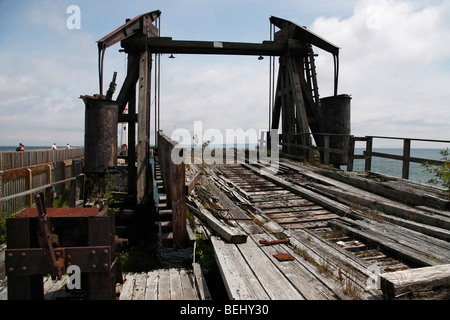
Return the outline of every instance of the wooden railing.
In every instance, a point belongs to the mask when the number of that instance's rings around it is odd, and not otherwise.
[[[83,163],[82,159],[70,159],[72,160],[59,161],[13,169],[5,170],[0,171],[0,217],[7,217],[33,205],[33,193],[50,188],[58,195],[62,194],[65,190],[66,183],[70,188],[69,205],[75,206],[76,202],[84,198],[84,178],[80,181]],[[78,177],[77,181],[72,179]]]
[[[172,152],[178,143],[159,131],[158,134],[158,155],[162,178],[167,201],[168,208],[172,210],[173,234],[173,242],[175,247],[181,248],[185,246],[188,239],[188,236],[186,226],[186,218],[185,167],[184,161],[180,163],[174,163],[171,158]],[[181,149],[180,153],[184,151]]]
[[[450,140],[439,140],[427,139],[409,138],[397,137],[375,136],[367,136],[363,138],[359,138],[366,141],[366,150],[363,151],[363,158],[366,159],[365,171],[371,171],[371,163],[372,157],[378,157],[395,160],[402,161],[402,179],[409,179],[410,163],[424,163],[426,162],[433,165],[440,165],[445,163],[444,161],[440,160],[431,159],[415,157],[411,157],[411,142],[414,141],[422,142],[439,143],[450,144]],[[403,140],[402,155],[398,155],[386,153],[376,152],[373,151],[373,139],[396,140]]]
[[[415,157],[411,156],[411,141],[433,143],[450,144],[450,140],[440,140],[381,136],[372,136],[356,137],[352,135],[334,134],[325,134],[321,133],[313,135],[323,139],[323,147],[319,147],[315,145],[306,145],[298,143],[301,137],[303,142],[308,140],[303,138],[306,135],[312,136],[312,133],[301,133],[293,135],[287,135],[287,141],[282,141],[281,145],[301,150],[305,149],[310,151],[315,150],[319,151],[322,156],[321,162],[326,165],[330,165],[330,154],[337,154],[342,156],[346,156],[347,171],[353,171],[354,167],[354,160],[359,159],[365,160],[364,171],[371,171],[372,167],[372,158],[377,157],[402,161],[402,178],[409,179],[410,163],[428,163],[432,165],[440,165],[446,162],[434,159]],[[402,151],[402,155],[398,155],[373,151],[373,139],[391,139],[403,141]],[[343,139],[343,148],[330,148],[330,141],[333,137]],[[365,146],[362,154],[355,154],[355,146],[356,142],[365,142]],[[312,160],[311,153],[307,154],[308,160]]]

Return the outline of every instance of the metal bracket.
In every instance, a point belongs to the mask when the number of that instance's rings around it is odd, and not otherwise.
[[[59,245],[59,239],[57,235],[53,233],[53,227],[48,218],[45,205],[44,193],[42,192],[35,195],[35,200],[38,212],[38,225],[39,223],[38,237],[40,246],[44,249],[44,251],[47,256],[51,272],[51,276],[54,281],[56,277],[60,280],[64,272],[64,260],[60,255],[58,258],[55,252],[54,245]]]

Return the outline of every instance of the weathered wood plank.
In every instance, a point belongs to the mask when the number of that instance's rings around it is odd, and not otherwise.
[[[450,299],[450,264],[446,264],[430,267],[420,268],[381,274],[381,289],[387,299],[409,298],[410,299]]]
[[[171,300],[182,300],[183,296],[182,285],[181,285],[179,269],[177,269],[171,268],[170,270],[169,268],[170,290],[170,296]]]
[[[61,280],[57,280],[53,281],[52,279],[48,277],[44,278],[44,299],[47,300],[55,300],[57,297],[65,287],[68,279],[68,276],[64,276]]]
[[[292,207],[283,208],[265,209],[261,211],[265,213],[265,214],[269,214],[288,213],[295,212],[310,211],[324,209],[320,206],[314,205],[308,205],[310,206]]]
[[[346,230],[351,233],[367,241],[371,241],[372,243],[376,243],[387,250],[394,251],[401,257],[418,266],[430,266],[445,263],[449,263],[445,257],[441,256],[430,255],[423,246],[419,245],[419,240],[415,243],[411,242],[401,241],[399,237],[396,240],[396,236],[400,237],[401,233],[392,233],[389,235],[382,231],[381,229],[375,230],[376,228],[367,223],[364,228],[358,228],[357,224],[351,223],[353,226],[341,222],[337,220],[333,220],[329,223],[340,229]],[[420,243],[424,245],[424,242]]]
[[[199,218],[205,222],[208,226],[228,242],[239,243],[245,242],[247,239],[247,235],[238,228],[229,226],[215,218],[208,210],[204,209],[202,205],[198,200],[194,199],[195,205],[196,203],[198,210],[190,206],[189,209],[196,211],[199,215]]]
[[[320,215],[312,215],[302,216],[304,217],[299,216],[287,217],[285,218],[269,217],[279,224],[283,226],[286,225],[294,224],[298,224],[314,222],[321,222],[326,221],[337,218],[338,216],[334,214],[324,214]]]
[[[196,263],[193,263],[193,273],[194,279],[196,283],[200,300],[211,300],[212,298],[202,271],[200,264]]]
[[[298,206],[305,206],[312,205],[314,204],[309,201],[304,199],[298,199],[294,200],[288,200],[284,201],[284,200],[262,202],[255,204],[255,208],[256,207],[262,210],[270,208],[270,209],[275,208],[280,208]]]
[[[310,300],[333,300],[338,298],[326,285],[317,278],[315,274],[301,264],[298,259],[298,255],[286,245],[275,245],[271,246],[260,246],[263,251],[280,271],[284,274],[305,299]],[[282,253],[287,253],[295,257],[295,261],[286,261],[281,263],[277,261],[273,254]],[[261,240],[266,240],[269,236],[271,240],[276,240],[275,237],[267,235],[253,235],[252,238],[255,242],[259,242]]]
[[[270,298],[276,300],[304,300],[304,298],[297,290],[264,253],[260,249],[253,239],[250,238],[246,243],[240,244],[237,246],[239,250],[257,278],[258,278]]]
[[[271,218],[298,218],[316,216],[328,215],[332,214],[335,217],[340,217],[336,215],[327,210],[305,210],[303,211],[284,212],[276,213],[269,213],[265,212],[266,215]]]
[[[139,274],[135,274],[134,279],[135,282],[132,295],[133,296],[132,300],[144,300],[145,298],[146,287],[147,277],[147,273],[137,273]]]
[[[409,219],[433,226],[450,230],[450,218],[419,210],[397,202],[355,188],[345,190],[332,186],[326,186],[318,184],[310,184],[318,189],[352,202],[370,208],[377,208],[382,212],[404,218]]]
[[[145,293],[144,300],[156,300],[158,299],[158,295],[159,285],[158,286],[159,280],[159,272],[156,270],[147,273],[146,283],[145,286],[146,288]]]
[[[124,277],[124,282],[122,286],[121,291],[119,298],[119,300],[132,300],[133,296],[134,286],[135,282],[134,275],[132,274],[125,274]]]
[[[223,208],[227,210],[227,213],[230,218],[242,219],[251,218],[239,207],[225,194],[216,186],[212,184],[211,189],[211,193],[216,196]],[[236,223],[248,234],[260,233],[265,232],[259,226],[252,221],[236,220]]]
[[[227,244],[218,238],[213,236],[211,240],[214,249],[215,255],[229,298],[233,300],[266,300],[270,299],[268,295],[238,250],[235,244]]]
[[[344,286],[353,286],[364,300],[372,295],[364,290],[366,289],[360,285],[363,284],[365,287],[366,280],[371,276],[370,268],[371,264],[359,258],[336,245],[304,229],[295,229],[297,230],[284,231],[285,235],[289,237],[296,253],[302,255],[306,261],[318,268],[328,270],[330,276],[323,279],[335,294],[339,295],[341,299],[346,299],[353,298],[346,296],[343,292]]]
[[[272,174],[267,173],[263,176],[274,183],[282,186],[286,189],[306,199],[327,209],[340,215],[347,215],[353,211],[347,206],[323,196],[320,195],[312,191],[297,185],[293,185],[283,179]],[[241,164],[256,174],[260,174],[260,170],[256,167],[251,166],[246,164]]]
[[[197,291],[195,287],[194,278],[192,274],[191,273],[187,273],[185,269],[180,269],[179,272],[180,279],[182,291],[182,299],[185,300],[198,300],[198,296]]]
[[[171,300],[170,281],[169,269],[160,269],[159,272],[159,285],[158,296],[158,300]]]
[[[288,160],[283,159],[282,165],[294,170],[310,180],[310,185],[314,187],[340,197],[355,204],[382,209],[385,213],[417,221],[441,228],[450,229],[450,224],[449,216],[426,211],[406,205],[408,202],[413,205],[424,205],[432,197],[430,193],[424,191],[415,194],[420,187],[418,184],[407,180],[402,180],[401,184],[397,181],[392,181],[380,183],[369,179],[365,179],[351,173],[341,174],[337,174],[329,170],[324,170],[317,168],[313,169],[294,164]],[[411,185],[403,188],[400,193],[396,193],[402,184]],[[395,183],[396,187],[394,188],[392,183]],[[441,205],[438,207],[445,207],[445,205]],[[415,198],[413,201],[411,197]]]
[[[2,283],[0,283],[0,301],[5,300],[7,300],[7,288],[6,284]],[[1,279],[0,281],[2,281]]]

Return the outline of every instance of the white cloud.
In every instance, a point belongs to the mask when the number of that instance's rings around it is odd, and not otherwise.
[[[164,107],[161,113],[161,126],[170,133],[174,128],[184,128],[193,131],[194,121],[202,120],[204,129],[217,128],[225,133],[225,129],[268,129],[268,61],[258,61],[256,57],[226,58],[221,57],[207,58],[198,58],[180,55],[174,60],[165,59],[162,71],[162,93],[161,102]]]
[[[30,44],[24,49],[24,37],[13,41],[11,46],[0,54],[0,93],[1,98],[0,105],[3,115],[0,119],[1,135],[0,145],[16,145],[19,141],[27,145],[45,145],[55,142],[60,145],[64,145],[68,142],[74,145],[84,145],[84,105],[79,96],[83,94],[92,94],[98,86],[96,74],[97,50],[94,41],[88,33],[81,31],[72,31],[66,28],[66,8],[62,3],[54,4],[49,1],[35,3],[30,7],[25,7],[21,13],[26,29],[32,30],[31,35],[40,35],[36,37],[30,36],[25,40]],[[17,29],[18,34],[28,34],[22,29]]]
[[[368,0],[350,1],[338,6],[336,1],[307,2],[286,0],[282,5],[276,3],[270,8],[268,3],[245,2],[237,15],[247,24],[228,23],[233,8],[220,10],[203,2],[200,7],[189,6],[185,11],[166,4],[150,8],[163,10],[163,36],[172,36],[177,39],[248,41],[259,42],[269,37],[268,18],[272,15],[303,23],[304,19],[312,21],[320,12],[327,15],[315,19],[309,28],[319,35],[340,47],[340,80],[339,93],[352,94],[352,130],[355,135],[415,136],[425,138],[445,139],[450,136],[450,123],[447,116],[450,48],[450,5],[448,1],[432,1]],[[49,144],[57,137],[62,137],[57,143],[84,144],[84,107],[79,95],[98,93],[97,54],[96,40],[117,26],[110,21],[123,21],[132,12],[137,14],[148,11],[148,4],[143,1],[136,7],[126,4],[126,14],[120,2],[108,7],[104,16],[96,14],[105,3],[81,2],[82,30],[68,30],[66,24],[68,2],[39,1],[25,7],[22,21],[8,34],[8,41],[0,52],[0,108],[4,115],[0,118],[1,136],[0,145],[15,144],[20,141],[26,144]],[[161,126],[169,134],[175,128],[192,129],[195,120],[203,120],[204,129],[248,128],[261,129],[268,127],[268,59],[261,62],[255,57],[223,57],[180,55],[174,60],[167,59],[167,55],[162,57]],[[318,63],[319,90],[322,98],[333,93],[333,67],[330,53],[319,52]],[[125,54],[118,54],[116,46],[107,50],[105,58],[104,91],[109,83],[113,71],[118,71],[118,91],[125,75]],[[260,23],[268,27],[254,39]],[[16,32],[35,37],[13,39]],[[214,16],[208,17],[207,12],[213,12]],[[152,108],[152,126],[154,113]]]
[[[448,84],[450,80],[448,69],[448,60],[450,56],[450,6],[447,1],[432,6],[424,7],[415,2],[405,1],[383,0],[378,1],[361,0],[356,5],[352,16],[346,19],[318,17],[310,28],[316,33],[340,47],[340,92],[352,95],[352,121],[353,133],[357,135],[377,135],[447,139],[450,135],[450,122],[446,116],[448,108]],[[316,62],[320,65],[319,80],[324,80],[325,88],[332,88],[332,62],[327,53],[322,53]]]

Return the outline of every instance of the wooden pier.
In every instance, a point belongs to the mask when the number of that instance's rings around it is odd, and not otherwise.
[[[201,271],[197,266],[191,270],[181,269],[182,268],[159,269],[147,272],[139,273],[124,273],[124,283],[117,286],[116,290],[117,294],[117,300],[210,300],[211,296],[208,288],[202,276]],[[44,300],[66,300],[81,299],[81,295],[66,289],[69,278],[66,274],[61,280],[53,280],[47,277],[43,278],[44,296]],[[6,284],[0,283],[0,300],[7,300],[7,288]]]
[[[92,116],[86,116],[85,144],[88,161],[73,161],[69,173],[67,160],[82,156],[82,150],[35,153],[18,153],[0,154],[1,214],[10,209],[14,213],[32,205],[32,194],[46,190],[51,196],[55,185],[70,183],[71,196],[69,206],[74,208],[83,197],[85,174],[117,174],[117,124],[126,122],[129,129],[127,154],[122,156],[126,164],[127,184],[125,207],[137,224],[154,220],[172,236],[171,249],[178,250],[192,245],[192,236],[187,227],[194,222],[203,240],[210,243],[228,298],[240,300],[450,299],[450,201],[445,190],[371,172],[371,157],[383,157],[403,162],[402,177],[409,178],[409,163],[426,161],[411,156],[411,139],[403,138],[403,156],[373,152],[372,141],[383,137],[353,137],[350,128],[350,95],[338,93],[339,48],[296,23],[271,16],[271,40],[260,43],[173,40],[169,37],[159,37],[160,11],[153,11],[137,16],[98,41],[99,55],[99,95],[81,96]],[[163,134],[160,127],[160,58],[163,53],[267,56],[278,59],[278,83],[272,83],[269,92],[269,132],[264,144],[273,146],[271,154],[278,170],[250,162],[221,165],[186,165],[183,152],[173,140]],[[110,285],[107,300],[207,300],[212,298],[199,265],[194,262],[191,269],[171,268],[124,274],[125,281],[113,287],[109,269],[116,262],[105,260],[102,276]],[[22,292],[21,277],[34,277],[30,287],[41,289],[41,277],[48,271],[45,256],[52,258],[57,249],[49,241],[42,245],[28,244],[0,248],[0,266],[6,250],[6,261],[16,263],[0,274],[0,299],[7,299],[8,273],[16,291]],[[128,67],[124,82],[115,101],[115,73],[107,94],[103,95],[103,59],[105,50],[118,42],[128,56]],[[334,96],[319,98],[313,46],[332,54],[334,69]],[[44,299],[67,299],[67,276],[58,281],[43,279]],[[114,224],[107,228],[91,227],[88,234],[109,242],[103,256],[115,251]],[[342,165],[353,171],[353,159],[365,159],[365,172],[345,172],[335,169]],[[95,263],[87,265],[85,273],[98,273],[96,250],[84,251]],[[24,226],[12,234],[18,239],[38,236]],[[61,258],[50,268],[59,272],[72,263]],[[355,142],[366,142],[364,155],[355,155]],[[151,234],[147,224],[142,223],[135,233]],[[156,150],[150,149],[150,133],[154,130]],[[42,268],[37,271],[27,269],[38,259]],[[86,292],[103,291],[95,281]],[[155,77],[155,98],[152,104],[152,71]],[[49,239],[52,235],[47,224],[47,231],[39,237]],[[38,257],[34,260],[27,254],[35,249]],[[274,81],[276,77],[271,65],[269,78]],[[49,164],[61,161],[59,171]],[[319,157],[322,165],[310,165]],[[61,154],[67,158],[61,160],[53,158]],[[21,197],[21,204],[10,203]],[[29,266],[22,263],[25,256]]]

